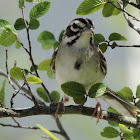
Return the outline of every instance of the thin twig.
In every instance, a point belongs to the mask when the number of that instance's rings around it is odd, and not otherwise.
[[[16,120],[14,117],[12,117],[13,121],[18,125],[16,126],[21,126]]]
[[[118,7],[114,4],[112,3],[114,2],[108,1],[108,3],[112,4],[114,7],[126,14],[131,17],[135,20],[139,22],[140,22],[140,20],[135,17],[127,12],[125,12],[127,11],[123,9]]]
[[[27,86],[31,96],[32,100],[33,101],[35,106],[39,106],[37,101],[36,100],[34,96],[28,83],[26,79],[26,77],[23,69],[20,71],[23,73],[23,77],[24,81]]]
[[[132,6],[140,10],[140,5],[137,4],[128,0],[123,0],[121,1],[126,2]]]
[[[28,99],[32,101],[33,100],[29,97],[30,95],[30,93],[28,89],[24,87],[21,89],[23,92],[26,92],[24,93],[19,92],[19,94],[20,94]],[[14,80],[11,76],[11,81],[15,84],[20,88],[22,87],[22,84],[18,81],[15,79]],[[0,76],[5,76],[3,77],[8,78],[7,74],[2,70],[0,68]],[[39,98],[34,95],[35,98],[40,105],[44,105],[44,101],[43,103]],[[17,92],[17,91],[18,90],[14,91]],[[29,95],[29,96],[28,97],[28,95]]]
[[[40,78],[40,77],[35,66],[35,65],[32,55],[32,50],[30,38],[29,30],[29,26],[26,21],[24,12],[24,8],[21,8],[22,14],[24,21],[26,29],[28,42],[29,47],[29,51],[26,50],[26,51],[28,54],[30,58],[30,60],[35,71],[36,76]],[[45,90],[49,100],[52,104],[53,100],[54,99],[52,99],[48,90],[42,81],[42,84],[41,84],[44,89]]]
[[[13,100],[17,95],[20,91],[21,89],[22,91],[23,86],[24,88],[25,82],[16,93],[13,93],[13,94],[10,101],[11,105],[11,109],[13,106]],[[29,97],[28,96],[28,98],[29,98]],[[30,97],[30,99],[31,99],[31,98]]]
[[[123,11],[123,14],[129,26],[130,27],[136,31],[136,32],[140,34],[140,29],[133,24],[132,23],[129,19],[129,18],[125,11],[126,11],[123,6],[122,2],[120,1],[118,1],[118,3]]]

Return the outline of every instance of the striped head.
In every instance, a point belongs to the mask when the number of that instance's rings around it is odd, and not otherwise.
[[[71,45],[72,45],[77,42],[77,40],[85,34],[90,34],[93,39],[94,30],[93,32],[94,27],[94,23],[92,22],[93,21],[87,18],[77,18],[71,21],[66,29],[64,36],[64,38],[63,38],[66,44]]]

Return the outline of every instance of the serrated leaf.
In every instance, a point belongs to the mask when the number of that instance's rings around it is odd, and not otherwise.
[[[57,91],[52,91],[50,94],[50,95],[54,102],[57,102],[55,103],[59,102],[60,98],[60,93]]]
[[[27,81],[32,84],[42,84],[42,83],[41,79],[35,76],[31,76],[27,78]]]
[[[36,91],[39,97],[47,103],[49,103],[49,100],[47,95],[44,89],[40,87],[36,89]]]
[[[112,41],[116,41],[114,40],[119,41],[127,41],[127,39],[123,36],[118,33],[112,33],[111,35],[110,33],[109,40]]]
[[[51,32],[45,31],[44,31],[40,33],[37,40],[42,44],[42,48],[44,49],[48,49],[47,50],[52,48],[57,41],[56,41],[54,36]]]
[[[29,28],[32,30],[33,30],[37,29],[40,25],[40,22],[38,20],[34,19],[32,19],[29,24]]]
[[[28,2],[33,2],[35,0],[25,0]]]
[[[6,80],[4,80],[2,86],[2,88],[0,90],[0,102],[4,107],[5,105],[5,86]]]
[[[116,128],[110,127],[105,127],[103,130],[103,132],[101,132],[101,136],[108,138],[115,138],[119,136],[119,134],[118,130],[114,129]]]
[[[118,92],[117,93],[121,96],[127,100],[131,102],[133,101],[133,94],[132,90],[128,87],[125,87]]]
[[[64,34],[65,30],[62,30],[59,36],[59,39],[58,39],[60,43],[62,40],[62,38]]]
[[[132,135],[132,130],[128,129],[128,127],[122,124],[119,124],[120,129],[122,133],[131,133]]]
[[[104,53],[106,52],[107,48],[107,44],[105,43],[103,43],[99,45],[100,50]]]
[[[133,137],[135,138],[139,138],[140,140],[140,130],[135,128],[133,130]]]
[[[139,99],[136,104],[137,107],[140,108],[140,99]]]
[[[38,65],[38,70],[47,70],[51,67],[50,66],[51,59],[47,59],[43,61]]]
[[[15,23],[14,26],[14,27],[16,30],[20,30],[25,29],[25,23],[23,18],[18,18]],[[27,22],[27,21],[26,20],[26,22]]]
[[[137,86],[136,94],[136,98],[140,98],[140,85]]]
[[[50,79],[55,79],[55,73],[51,71],[50,66],[48,70],[47,69],[47,74]]]
[[[110,3],[106,3],[103,8],[102,13],[102,14],[104,17],[108,17],[112,15],[115,7]]]
[[[16,48],[17,49],[18,49],[22,46],[21,45],[17,40],[16,42],[16,46],[15,44]]]
[[[0,39],[0,44],[6,47],[12,45],[16,40],[16,36],[10,29],[6,29],[8,30],[4,30],[1,34]]]
[[[74,102],[77,104],[84,105],[87,100],[87,98],[85,98],[84,96],[80,98],[73,98]]]
[[[46,14],[46,12],[49,10],[51,3],[52,2],[46,1],[42,2],[41,2],[35,6],[31,9],[29,17],[30,17],[30,20],[35,19],[41,17]]]
[[[23,73],[21,71],[22,69],[18,67],[13,67],[15,68],[10,69],[10,73],[11,77],[13,77],[15,79],[19,80],[23,80]],[[28,71],[23,71],[25,72],[25,75],[29,74],[26,72]]]
[[[130,133],[123,133],[123,139],[126,140],[134,140],[134,138],[132,134]]]
[[[5,29],[6,26],[11,24],[8,23],[8,21],[1,19],[0,20],[0,29]]]
[[[119,125],[119,124],[114,122],[108,121],[108,124],[114,127],[118,127]]]
[[[108,111],[113,113],[118,114],[118,112],[110,106],[108,107]]]
[[[19,0],[19,8],[23,8],[24,6],[24,0]]]
[[[106,85],[103,83],[97,83],[93,85],[92,85],[90,89],[89,90],[88,94],[90,98],[97,98],[101,96],[105,93],[106,89]]]
[[[31,72],[34,72],[35,71],[33,66],[31,66],[30,69]],[[38,65],[35,65],[35,69],[37,70],[38,69]]]
[[[37,126],[43,131],[53,140],[60,140],[60,139],[56,137],[49,131],[40,125],[38,124],[35,125]]]
[[[76,14],[81,15],[85,15],[90,14],[97,11],[103,7],[106,2],[106,0],[84,0],[77,9],[77,10]]]
[[[84,97],[86,93],[85,89],[83,85],[79,83],[71,81],[72,82],[67,82],[61,85],[61,90],[62,88],[63,92],[69,96],[76,98]]]
[[[101,34],[95,34],[94,37],[94,43],[97,45],[100,43],[105,41],[105,39],[103,35]]]

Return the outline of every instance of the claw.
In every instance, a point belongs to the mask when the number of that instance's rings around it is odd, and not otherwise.
[[[101,105],[98,101],[96,98],[97,103],[93,113],[92,115],[92,119],[94,117],[97,112],[97,121],[96,121],[98,124],[99,120],[99,119],[103,119],[103,115],[101,107]]]

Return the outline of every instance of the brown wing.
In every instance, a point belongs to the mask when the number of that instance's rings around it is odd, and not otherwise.
[[[101,59],[100,60],[100,66],[103,73],[105,76],[107,73],[107,67],[106,60],[101,50],[98,48],[99,55]]]
[[[54,52],[52,56],[52,57],[50,65],[52,72],[56,73],[55,72],[55,61],[58,50],[58,47],[57,47]]]

